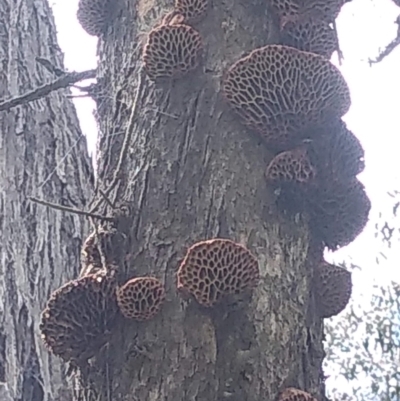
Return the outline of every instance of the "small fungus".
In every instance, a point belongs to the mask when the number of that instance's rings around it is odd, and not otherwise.
[[[117,295],[118,305],[122,314],[127,318],[142,321],[151,319],[158,313],[165,299],[165,290],[163,284],[155,278],[151,277],[137,277],[129,280],[117,290]]]
[[[278,401],[317,401],[310,393],[294,388],[286,388],[280,395],[278,399]]]
[[[202,39],[199,33],[191,27],[185,24],[179,23],[181,19],[175,18],[167,22],[165,20],[161,25],[156,27],[149,33],[148,40],[145,46],[143,56],[145,70],[149,78],[154,81],[165,78],[178,78],[195,69],[199,64],[203,46]]]
[[[116,284],[115,278],[101,271],[69,282],[54,292],[51,296],[41,316],[40,328],[42,339],[49,350],[66,361],[84,361],[94,356],[97,352],[107,341],[118,311],[115,294]]]
[[[308,18],[297,22],[290,22],[286,24],[281,33],[281,43],[284,45],[293,47],[300,50],[314,53],[330,59],[333,53],[338,50],[339,46],[336,34],[333,28],[330,27],[328,22]]]
[[[350,243],[361,233],[368,221],[371,203],[365,191],[363,184],[354,178],[353,180],[344,182],[336,181],[319,182],[318,186],[310,192],[308,205],[310,217],[310,228],[314,237],[321,239],[329,249],[335,250]]]
[[[192,24],[200,22],[206,15],[208,10],[209,4],[209,0],[175,0],[175,5],[174,9],[181,15],[183,16],[186,23]]]
[[[116,7],[115,5],[115,1],[111,0],[80,0],[78,4],[77,18],[80,24],[85,31],[90,35],[99,37],[104,34],[115,12]]]
[[[189,249],[177,273],[177,289],[184,294],[191,294],[202,305],[206,307],[212,307],[221,300],[224,296],[238,294],[256,287],[259,281],[259,268],[257,259],[245,247],[230,240],[222,239],[213,239],[197,243]]]
[[[262,135],[270,149],[277,151],[287,150],[299,143],[313,126],[323,124],[333,118],[339,118],[347,112],[351,104],[349,89],[339,70],[324,57],[290,47],[278,45],[269,45],[253,51],[247,56],[236,62],[228,71],[223,83],[223,89],[226,99],[233,108],[242,118],[244,123],[257,131]]]
[[[338,266],[332,265],[326,262],[322,262],[315,268],[314,285],[314,289],[316,297],[316,302],[318,313],[321,318],[328,318],[337,315],[345,309],[351,297],[352,291],[352,276],[350,272],[343,268]]]

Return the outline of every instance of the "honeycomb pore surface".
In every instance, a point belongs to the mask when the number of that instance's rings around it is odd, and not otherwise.
[[[184,17],[184,21],[188,23],[196,23],[201,21],[205,17],[207,13],[210,0],[175,0],[175,11]]]
[[[108,25],[112,20],[115,13],[116,7],[113,0],[80,0],[78,4],[77,18],[79,22],[82,27],[89,35],[96,36],[100,36],[105,33]]]

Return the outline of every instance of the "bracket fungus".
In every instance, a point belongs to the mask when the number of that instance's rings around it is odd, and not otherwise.
[[[89,35],[96,36],[100,36],[105,33],[105,31],[113,16],[115,12],[116,6],[114,0],[80,0],[78,4],[77,18],[79,22],[82,27]]]
[[[281,392],[279,396],[278,401],[317,401],[310,393],[294,388],[288,388]]]
[[[349,88],[339,70],[324,57],[290,47],[279,45],[269,45],[255,50],[235,63],[227,72],[223,84],[224,95],[228,102],[243,120],[246,125],[257,131],[262,135],[270,149],[277,151],[287,150],[299,143],[313,126],[323,124],[331,119],[339,118],[347,112],[351,103]]]
[[[218,303],[225,296],[239,294],[247,290],[252,290],[258,285],[259,279],[259,268],[257,259],[250,252],[247,248],[230,240],[224,239],[210,239],[212,240],[202,241],[190,247],[177,273],[177,287],[179,292],[192,295],[196,299],[198,303],[206,307],[211,307]]]
[[[206,15],[208,10],[209,4],[209,0],[175,0],[175,4],[174,8],[176,12],[183,16],[186,23],[193,24],[200,22]]]
[[[165,20],[158,26],[152,29],[149,34],[147,42],[144,48],[143,57],[145,71],[150,79],[154,81],[165,78],[179,78],[198,67],[203,49],[203,42],[199,33],[189,25],[182,24],[183,17],[178,15],[171,19]]]
[[[328,318],[337,315],[345,309],[351,297],[352,291],[352,276],[350,272],[343,268],[338,266],[332,265],[326,262],[322,262],[316,267],[314,275],[314,290],[316,298],[316,302],[318,313],[321,318]]]
[[[97,352],[107,341],[118,311],[115,294],[116,282],[114,277],[103,272],[98,272],[66,283],[52,294],[41,316],[40,328],[42,339],[49,350],[66,361],[84,361],[94,356]]]
[[[281,43],[284,45],[293,47],[300,50],[314,53],[330,59],[333,53],[338,50],[339,46],[336,34],[333,28],[330,27],[328,22],[308,18],[297,22],[290,22],[286,24],[281,33]]]
[[[117,297],[118,305],[123,316],[127,318],[142,321],[151,319],[158,313],[165,299],[165,290],[163,284],[155,278],[151,277],[137,277],[129,280],[117,290]]]
[[[314,237],[322,240],[329,249],[335,250],[350,243],[361,233],[368,221],[371,203],[361,182],[354,178],[353,180],[342,182],[338,181],[334,182],[319,182],[318,187],[311,191],[309,198],[308,206],[310,215],[310,228]]]

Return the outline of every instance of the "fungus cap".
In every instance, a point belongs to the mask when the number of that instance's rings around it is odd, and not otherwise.
[[[192,23],[192,24],[200,22],[206,15],[208,10],[209,4],[209,0],[175,0],[175,5],[174,10],[183,16],[186,23]]]
[[[311,191],[309,198],[310,228],[314,237],[322,240],[329,249],[334,250],[349,244],[361,233],[368,221],[371,203],[365,191],[363,184],[356,179],[344,182],[334,181],[319,183],[318,187]]]
[[[321,21],[325,21],[329,23],[333,23],[340,13],[342,6],[350,0],[306,0],[302,2],[302,6],[299,12],[301,16],[306,16],[312,19],[317,19]]]
[[[160,310],[165,298],[165,290],[163,284],[155,278],[151,277],[140,277],[131,279],[118,289],[117,296],[118,305],[122,314],[127,318],[141,321],[153,318]]]
[[[173,24],[171,25],[162,25],[155,28],[149,33],[148,40],[144,49],[143,58],[145,70],[149,78],[154,81],[158,79],[167,78],[178,78],[195,69],[199,65],[201,54],[203,47],[202,39],[199,33],[190,26],[183,24]]]
[[[113,16],[114,16],[116,7],[114,3],[117,3],[113,0],[80,0],[78,4],[77,18],[79,22],[82,27],[89,35],[96,36],[100,36],[105,33],[108,25],[112,20]]]
[[[339,46],[335,31],[330,27],[328,22],[309,18],[296,22],[288,22],[283,29],[281,33],[281,43],[284,45],[293,47],[300,50],[317,54],[329,59]]]
[[[318,313],[321,318],[328,318],[337,315],[345,309],[351,297],[352,291],[352,276],[350,272],[343,268],[338,266],[332,265],[326,262],[323,262],[319,264],[315,270],[314,283],[314,289],[316,297],[316,302]]]
[[[281,393],[278,400],[281,401],[317,401],[310,393],[294,388],[288,388],[281,392]]]
[[[177,287],[180,292],[191,294],[196,299],[198,303],[206,307],[212,307],[226,295],[231,295],[238,294],[256,287],[259,281],[259,268],[257,259],[245,247],[230,240],[224,239],[213,239],[197,243],[189,249],[177,273]]]
[[[49,350],[67,361],[82,361],[93,357],[96,353],[107,341],[109,333],[113,326],[118,311],[115,294],[116,284],[115,279],[103,272],[99,272],[66,283],[52,294],[41,316],[40,328],[42,339]]]
[[[349,89],[339,70],[324,57],[290,47],[278,45],[269,45],[253,51],[247,56],[236,62],[227,72],[223,84],[223,91],[228,102],[241,117],[244,123],[259,132],[265,140],[268,147],[277,151],[286,150],[297,145],[305,137],[307,130],[317,124],[321,125],[333,118],[339,118],[347,112],[351,103]]]

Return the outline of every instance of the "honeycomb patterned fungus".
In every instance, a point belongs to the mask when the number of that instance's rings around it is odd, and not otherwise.
[[[80,0],[78,5],[77,18],[82,27],[89,35],[96,36],[100,36],[105,33],[105,31],[113,16],[116,8],[114,0]]]
[[[318,186],[310,191],[308,206],[308,211],[310,215],[310,228],[314,237],[319,238],[330,250],[335,250],[352,242],[361,232],[367,223],[371,204],[362,184],[356,179],[344,182],[336,181],[319,182]]]
[[[223,88],[226,99],[233,108],[242,118],[245,124],[259,132],[265,140],[268,147],[273,150],[278,151],[286,150],[297,145],[311,127],[342,116],[348,111],[351,101],[348,87],[339,70],[324,57],[285,46],[277,45],[269,45],[253,51],[247,56],[239,60],[229,69],[224,80]]]
[[[304,391],[294,388],[286,388],[280,395],[278,401],[317,401],[312,395]]]
[[[141,321],[153,318],[159,311],[165,299],[165,290],[163,284],[155,278],[151,277],[138,277],[130,280],[117,290],[117,297],[118,305],[122,314],[127,318]]]
[[[146,72],[149,78],[154,81],[158,79],[173,78],[178,78],[195,69],[199,65],[203,46],[202,39],[199,33],[191,27],[187,25],[178,23],[163,24],[154,28],[150,33],[144,49],[143,58]]]
[[[259,269],[257,259],[243,246],[232,241],[224,239],[213,239],[197,243],[189,249],[177,273],[177,287],[179,291],[185,294],[190,294],[202,305],[206,307],[211,307],[218,303],[224,296],[238,294],[256,287],[259,280]]]
[[[184,22],[193,24],[200,22],[206,15],[208,10],[209,4],[209,0],[175,0],[175,5],[174,10],[184,17]]]
[[[352,280],[351,273],[345,269],[341,267],[322,262],[315,270],[314,283],[314,288],[318,313],[321,318],[328,318],[336,315],[345,309],[351,297],[352,291]]]
[[[300,50],[314,53],[330,59],[333,53],[337,50],[339,46],[334,29],[329,26],[329,23],[309,18],[298,22],[290,22],[286,24],[281,33],[281,44],[293,47]]]
[[[96,353],[107,341],[109,333],[113,326],[118,310],[115,293],[116,285],[115,279],[102,271],[82,278],[70,281],[52,294],[41,316],[40,329],[42,338],[48,349],[66,361],[83,361],[93,357]]]

